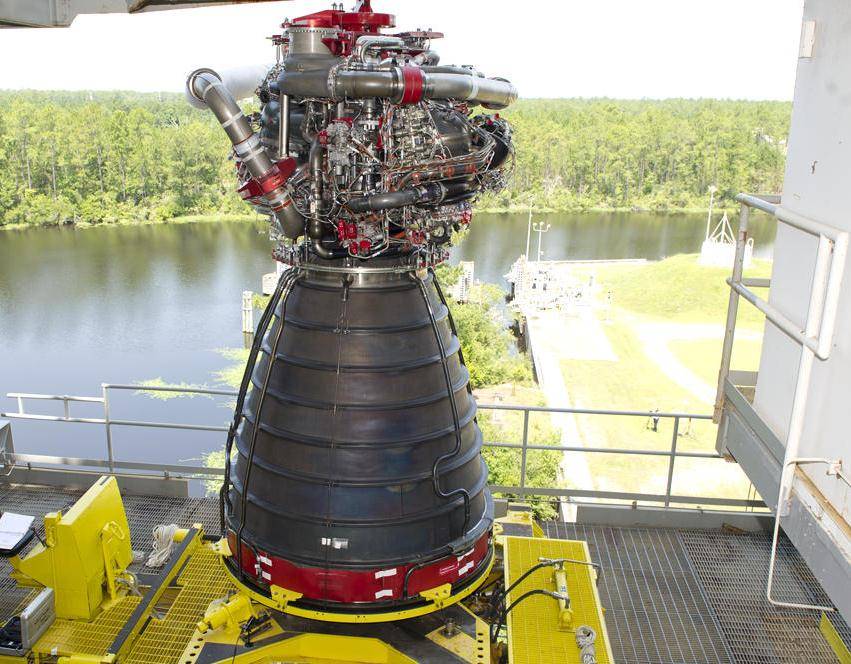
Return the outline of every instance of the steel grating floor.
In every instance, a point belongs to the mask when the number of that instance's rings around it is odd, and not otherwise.
[[[826,642],[820,637],[818,612],[774,609],[765,598],[765,583],[768,572],[768,557],[771,541],[769,533],[751,533],[731,535],[718,531],[683,531],[678,534],[712,605],[716,611],[722,632],[730,645],[736,662],[763,664],[774,662],[835,662],[836,658]],[[773,598],[799,603],[831,604],[829,599],[792,544],[784,537],[780,540],[773,594]],[[831,620],[846,643],[851,643],[851,628],[836,614]]]
[[[834,663],[838,661],[818,630],[819,615],[812,612],[780,610],[770,606],[764,596],[770,538],[766,533],[737,534],[718,530],[688,530],[629,528],[552,523],[543,524],[549,537],[587,540],[592,557],[603,566],[600,589],[616,661],[633,664],[693,664],[733,662],[737,664],[800,663]],[[826,595],[793,546],[784,538],[781,543],[775,582],[776,596],[793,601],[829,603]],[[831,620],[846,643],[851,643],[851,631],[840,616]]]
[[[810,613],[773,609],[763,597],[770,540],[768,534],[737,534],[716,530],[690,530],[627,528],[547,522],[542,526],[549,537],[587,540],[592,558],[601,564],[600,594],[604,607],[615,661],[625,664],[705,664],[832,663],[837,661],[818,630],[818,616]],[[184,527],[200,521],[210,535],[219,533],[218,502],[213,498],[124,497],[135,551],[148,552],[151,547],[151,531],[156,525],[175,523]],[[775,586],[778,597],[800,601],[826,602],[825,594],[795,549],[785,539],[781,545]],[[44,513],[70,506],[83,493],[44,487],[12,487],[0,485],[0,510],[35,515],[38,523]],[[5,621],[31,593],[17,588],[8,576],[9,564],[0,559],[0,620]],[[838,616],[832,621],[847,643],[851,643],[851,630]]]
[[[208,533],[218,534],[220,527],[217,501],[203,498],[176,498],[153,496],[125,496],[123,500],[131,530],[131,538],[134,550],[147,554],[152,549],[152,530],[157,525],[174,523],[185,526],[201,522]],[[73,505],[84,492],[45,487],[19,487],[0,484],[0,512],[9,511],[35,516],[39,538],[44,536],[42,517],[46,513],[67,508]],[[16,613],[20,606],[28,601],[31,591],[19,588],[9,576],[11,568],[7,561],[0,558],[0,624]],[[142,566],[138,564],[130,568],[137,572]]]

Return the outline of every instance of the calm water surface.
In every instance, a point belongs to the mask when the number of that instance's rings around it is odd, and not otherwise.
[[[0,395],[13,391],[99,396],[101,382],[125,383],[160,378],[166,381],[215,385],[214,373],[229,364],[216,350],[242,346],[240,299],[242,290],[259,290],[261,274],[273,270],[268,239],[263,224],[223,223],[72,229],[36,229],[0,233]],[[663,258],[678,253],[698,252],[705,229],[705,217],[698,215],[663,216],[648,214],[569,215],[535,215],[534,219],[552,225],[542,239],[545,259]],[[453,251],[453,260],[475,260],[477,279],[498,283],[525,247],[527,214],[477,214],[464,243]],[[118,428],[114,435],[116,458],[141,461],[197,460],[204,452],[222,447],[223,436],[209,433]],[[101,426],[14,421],[13,430],[17,450],[73,456],[104,456],[105,445]],[[227,399],[198,398],[160,401],[127,393],[113,397],[113,417],[225,424],[231,418]],[[775,226],[769,219],[757,217],[753,223],[757,256],[770,258]],[[72,415],[100,417],[96,406],[74,405]],[[37,412],[60,414],[61,404],[43,404]],[[14,400],[0,396],[0,410],[15,410]],[[537,248],[537,235],[532,236],[532,255]]]

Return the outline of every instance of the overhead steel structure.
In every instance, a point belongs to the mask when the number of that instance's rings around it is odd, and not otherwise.
[[[271,0],[208,0],[201,2],[189,0],[0,0],[0,27],[69,27],[77,16],[87,14],[128,13],[137,13],[157,10],[264,2]]]

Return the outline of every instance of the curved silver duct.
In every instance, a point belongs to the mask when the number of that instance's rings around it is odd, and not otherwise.
[[[285,235],[294,239],[303,234],[304,218],[296,209],[283,183],[279,185],[275,177],[278,173],[278,168],[260,143],[259,137],[253,130],[248,119],[216,72],[209,69],[200,69],[191,73],[187,80],[187,90],[198,100],[204,103],[213,113],[230,139],[237,156],[261,188],[263,196],[267,202]],[[264,183],[269,183],[267,192]]]
[[[406,47],[404,41],[399,37],[383,35],[364,35],[357,39],[354,50],[354,56],[362,62],[366,62],[366,57],[369,50],[374,48],[383,46],[398,49]]]

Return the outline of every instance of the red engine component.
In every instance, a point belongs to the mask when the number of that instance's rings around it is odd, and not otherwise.
[[[297,166],[296,162],[292,157],[288,157],[275,163],[275,167],[260,178],[253,178],[249,180],[238,189],[238,192],[244,200],[249,200],[261,197],[271,192],[284,186],[295,170]]]
[[[323,43],[336,55],[343,56],[349,55],[358,37],[367,34],[377,34],[381,28],[395,27],[395,16],[387,13],[373,12],[371,6],[371,0],[361,0],[356,6],[354,11],[348,12],[338,9],[324,10],[296,18],[282,25],[285,29],[291,26],[300,27],[331,28],[339,30],[337,37],[323,39]]]
[[[491,535],[488,531],[470,549],[460,555],[449,555],[424,565],[412,563],[379,569],[363,570],[329,569],[299,565],[242,543],[242,571],[262,587],[274,585],[301,593],[308,598],[322,597],[326,601],[349,604],[416,599],[420,592],[448,583],[457,586],[480,576],[486,570],[491,549]],[[230,531],[227,538],[230,546],[235,550],[237,537]]]

